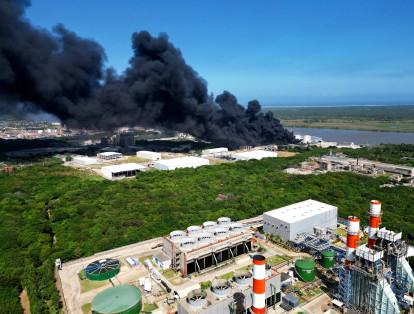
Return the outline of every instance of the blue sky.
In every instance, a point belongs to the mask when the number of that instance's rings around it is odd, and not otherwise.
[[[130,37],[134,31],[147,30],[154,34],[166,32],[172,41],[182,52],[186,60],[208,83],[209,90],[217,94],[227,89],[235,94],[242,103],[255,98],[266,105],[299,104],[373,103],[414,101],[414,0],[390,0],[287,0],[283,1],[211,0],[146,0],[99,1],[93,0],[32,0],[32,5],[27,11],[27,16],[33,24],[49,29],[60,22],[81,36],[95,39],[105,48],[108,63],[120,72],[125,68],[132,53]]]

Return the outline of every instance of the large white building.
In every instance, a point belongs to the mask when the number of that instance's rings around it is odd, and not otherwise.
[[[120,159],[122,156],[122,154],[117,152],[102,152],[97,154],[97,158],[101,159],[102,160],[111,160]]]
[[[83,156],[79,155],[80,156],[73,156],[72,159],[72,163],[85,166],[98,163],[96,158],[92,158],[87,156]]]
[[[207,159],[197,157],[189,156],[188,157],[184,157],[169,159],[165,159],[157,161],[154,162],[154,168],[161,170],[174,170],[178,168],[195,168],[206,165],[209,165],[209,160]]]
[[[107,166],[101,168],[102,175],[106,178],[110,180],[122,179],[123,178],[131,177],[135,176],[138,172],[142,171],[147,168],[146,167],[142,165],[135,163],[125,163],[123,164]]]
[[[161,158],[161,153],[157,152],[147,151],[138,151],[136,154],[137,157],[139,158],[146,159],[154,161],[160,160]]]
[[[255,159],[256,160],[260,160],[264,158],[272,158],[277,157],[277,152],[272,151],[258,150],[249,150],[251,151],[247,151],[235,153],[231,154],[233,155],[231,156],[237,160],[245,160],[243,161]]]
[[[218,147],[220,148],[216,148],[206,149],[202,150],[201,155],[204,156],[219,156],[224,155],[228,153],[228,148],[224,147]]]
[[[337,207],[310,199],[266,212],[263,215],[263,231],[266,233],[279,236],[284,241],[293,241],[299,233],[313,233],[314,227],[327,228],[336,228],[337,224]]]

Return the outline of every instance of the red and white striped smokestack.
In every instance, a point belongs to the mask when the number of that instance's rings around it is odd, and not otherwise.
[[[354,253],[358,245],[359,238],[360,220],[358,217],[354,216],[349,216],[348,219],[347,241],[347,247],[346,260],[345,264],[347,265],[351,264],[354,260]]]
[[[369,211],[370,217],[369,223],[368,240],[368,244],[367,246],[372,249],[373,249],[377,240],[377,233],[379,229],[381,217],[381,202],[380,202],[376,200],[372,200],[370,203],[370,213]]]
[[[265,292],[266,285],[266,258],[262,255],[254,255],[253,258],[253,304],[252,309],[253,313],[258,314],[264,314],[266,310],[266,290]]]

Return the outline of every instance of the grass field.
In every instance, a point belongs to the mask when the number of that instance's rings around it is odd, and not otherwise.
[[[414,105],[399,106],[363,106],[341,107],[320,107],[286,108],[266,108],[273,112],[282,122],[285,127],[301,127],[324,128],[343,129],[364,130],[402,132],[414,132]]]

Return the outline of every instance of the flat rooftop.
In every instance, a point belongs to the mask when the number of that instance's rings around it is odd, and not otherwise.
[[[200,165],[209,164],[209,163],[208,159],[206,159],[198,157],[190,156],[186,156],[188,157],[181,157],[177,158],[167,159],[160,160],[155,163],[160,164],[162,164],[167,166],[178,167],[190,167],[193,165]]]
[[[249,159],[254,159],[259,160],[263,158],[276,157],[277,157],[277,153],[272,151],[258,150],[251,150],[249,151],[234,153],[233,156],[234,158]]]
[[[122,163],[124,164],[114,165],[102,167],[102,170],[104,170],[108,171],[112,173],[122,172],[127,171],[142,170],[146,169],[146,167],[140,164],[134,163]]]
[[[324,203],[310,199],[304,201],[269,211],[263,214],[271,217],[276,218],[287,223],[292,223],[303,220],[310,217],[317,215],[321,213],[325,213],[334,210],[338,210],[335,206]]]
[[[99,156],[111,156],[118,155],[122,155],[121,153],[115,152],[104,152],[96,154]]]

